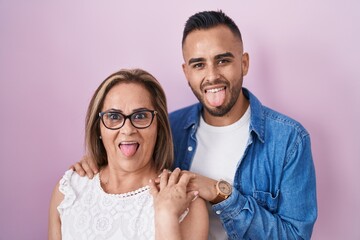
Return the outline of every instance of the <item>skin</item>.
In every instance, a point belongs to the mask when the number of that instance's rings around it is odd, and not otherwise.
[[[57,210],[57,206],[59,206],[59,205],[64,198],[64,195],[58,190],[59,188],[59,182],[55,187],[52,194],[50,204],[49,212],[48,233],[48,239],[51,240],[60,240],[61,238],[61,222],[60,218],[59,213]]]
[[[160,189],[157,189],[154,182],[148,180],[156,178],[159,174],[154,166],[152,157],[157,135],[157,121],[156,116],[149,128],[141,129],[134,128],[128,119],[127,119],[123,127],[118,130],[113,130],[107,129],[101,122],[100,127],[101,137],[108,156],[108,165],[102,169],[101,173],[102,187],[105,192],[115,194],[129,192],[137,189],[146,185],[150,185],[152,195],[154,200],[156,235],[156,240],[169,239],[207,239],[208,229],[208,218],[206,206],[204,200],[197,199],[198,191],[187,191],[187,186],[190,181],[196,177],[192,174],[180,176],[180,169],[175,170],[173,175],[169,176],[167,170],[161,174],[161,180]],[[136,111],[145,109],[154,110],[151,102],[151,98],[150,94],[142,85],[130,83],[120,83],[111,89],[105,99],[102,111],[106,111],[110,109],[120,111],[126,115],[130,114]],[[54,240],[61,239],[61,221],[57,208],[64,198],[63,194],[59,190],[59,183],[54,189],[50,205],[49,218],[49,239]],[[120,144],[134,142],[139,144],[136,153],[131,156],[124,155],[120,149]],[[179,225],[179,216],[189,207],[190,211],[183,221]]]
[[[242,43],[226,26],[220,26],[204,30],[195,30],[188,35],[183,46],[183,54],[184,62],[182,66],[189,85],[197,98],[205,106],[203,117],[208,124],[215,126],[224,126],[229,125],[239,120],[246,110],[249,104],[248,100],[244,96],[241,90],[243,81],[243,76],[247,75],[249,64],[249,57],[247,53],[243,53]],[[212,107],[206,99],[206,91],[213,89],[225,87],[225,101],[220,107]]]
[[[198,202],[198,191],[188,191],[188,184],[195,178],[195,174],[191,174],[181,175],[181,171],[178,167],[171,174],[165,169],[161,175],[158,186],[153,180],[150,180],[151,193],[154,199],[155,213],[155,223],[156,239],[161,240],[174,239],[172,240],[189,239],[195,240],[200,239],[208,240],[208,214],[205,203],[202,199]],[[189,205],[190,210],[184,219],[179,225],[179,218]],[[174,206],[178,206],[175,209]]]
[[[189,85],[197,98],[204,106],[203,118],[209,124],[215,126],[226,126],[232,124],[237,121],[242,117],[249,105],[249,101],[245,97],[242,92],[243,77],[247,74],[249,66],[249,55],[243,52],[243,45],[240,39],[233,34],[227,26],[219,26],[204,30],[195,30],[188,35],[183,46],[183,53],[184,63],[182,66]],[[191,190],[195,189],[199,191],[202,198],[208,201],[213,200],[216,196],[216,190],[215,185],[217,180],[211,179],[204,176],[197,175],[197,177],[189,186]],[[205,97],[207,89],[225,88],[225,101],[220,107],[212,107]],[[191,174],[191,172],[183,171],[183,174]]]
[[[142,129],[138,129],[132,126],[128,118],[123,127],[118,130],[107,129],[103,124],[100,124],[100,129],[102,140],[108,156],[108,166],[105,167],[101,175],[103,178],[102,180],[108,182],[105,190],[109,193],[130,192],[148,184],[148,179],[158,175],[153,165],[152,156],[157,135],[157,120],[155,116],[153,123],[148,128]],[[102,111],[115,110],[127,115],[139,110],[155,110],[151,103],[151,98],[149,93],[143,86],[136,84],[131,84],[121,83],[112,88],[107,95],[105,99]],[[119,144],[137,142],[139,146],[135,154],[129,157],[126,156],[121,152]]]
[[[195,95],[204,106],[203,118],[209,125],[216,126],[226,126],[234,123],[242,117],[249,105],[249,101],[245,97],[242,92],[243,77],[247,74],[249,66],[249,55],[243,51],[243,45],[240,39],[231,32],[226,26],[221,25],[209,29],[201,30],[195,30],[188,34],[183,45],[183,54],[184,62],[182,66],[185,75],[189,85]],[[212,179],[205,176],[197,175],[196,179],[191,180],[188,186],[188,190],[194,191],[199,191],[199,196],[208,201],[215,199],[216,195],[216,190],[215,185],[218,179]],[[206,99],[205,95],[207,90],[225,87],[225,101],[220,107],[212,107]],[[90,178],[97,171],[96,167],[86,160],[86,156],[80,162],[72,166],[79,174],[87,174]],[[194,174],[191,172],[182,170],[182,174]]]

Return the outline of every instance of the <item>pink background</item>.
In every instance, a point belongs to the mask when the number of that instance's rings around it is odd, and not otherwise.
[[[121,68],[140,67],[152,72],[161,82],[167,93],[170,111],[197,101],[188,87],[181,69],[182,57],[180,44],[184,23],[189,16],[198,11],[222,9],[235,20],[243,34],[245,49],[250,55],[250,70],[244,84],[249,88],[267,105],[299,120],[309,131],[312,137],[313,155],[316,167],[319,216],[312,239],[360,239],[360,149],[360,131],[358,122],[360,117],[360,69],[359,65],[360,21],[360,2],[356,0],[343,1],[339,0],[297,1],[278,0],[270,1],[167,1],[163,0],[143,1],[10,1],[0,0],[0,105],[1,109],[0,142],[0,239],[47,239],[47,217],[51,190],[67,168],[83,156],[83,132],[85,112],[91,95],[100,82],[111,73]]]

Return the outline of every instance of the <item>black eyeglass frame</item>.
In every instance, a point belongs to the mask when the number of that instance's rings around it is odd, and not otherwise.
[[[99,112],[99,117],[101,120],[101,121],[106,128],[112,130],[117,130],[123,127],[128,118],[133,127],[137,128],[138,129],[144,129],[150,127],[153,121],[155,116],[158,112],[155,110],[142,110],[134,112],[128,115],[125,115],[117,111],[110,110],[103,112]],[[124,118],[123,122],[119,127],[113,128],[107,126],[104,121],[103,116],[109,113],[113,113],[120,114]],[[150,123],[145,127],[141,127],[135,126],[133,122],[132,117],[133,116],[136,114],[142,113],[143,112],[150,112],[152,117]]]

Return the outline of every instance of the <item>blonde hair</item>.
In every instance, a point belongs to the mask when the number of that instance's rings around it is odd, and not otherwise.
[[[87,153],[96,164],[100,168],[108,164],[107,155],[105,148],[102,142],[99,138],[100,134],[100,122],[99,113],[103,107],[105,97],[112,88],[120,83],[133,83],[142,85],[149,91],[154,109],[158,112],[156,116],[158,122],[157,127],[157,139],[154,150],[153,155],[154,164],[157,171],[166,168],[171,168],[174,156],[173,151],[173,144],[168,117],[166,97],[164,92],[159,82],[149,73],[141,69],[123,69],[112,74],[102,82],[93,95],[88,107],[85,126],[85,145]]]

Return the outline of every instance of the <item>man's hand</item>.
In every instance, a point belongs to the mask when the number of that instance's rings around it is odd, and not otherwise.
[[[191,179],[191,181],[189,182],[187,191],[199,191],[199,196],[205,200],[207,201],[211,201],[216,198],[217,194],[216,187],[217,180],[212,179],[192,172],[183,170],[180,175],[196,175],[196,177]]]
[[[94,161],[91,160],[89,156],[85,155],[81,160],[80,162],[76,162],[74,165],[70,166],[70,169],[72,169],[77,172],[80,176],[84,176],[87,175],[88,177],[88,178],[92,179],[95,173],[96,174],[98,171],[98,169],[94,162]]]

